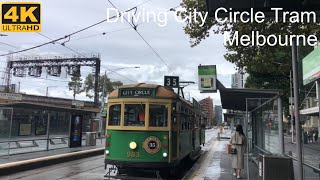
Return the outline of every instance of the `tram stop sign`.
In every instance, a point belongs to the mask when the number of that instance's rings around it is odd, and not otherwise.
[[[231,7],[233,11],[237,11],[242,12],[246,11],[249,12],[251,8],[254,8],[254,11],[257,11],[270,12],[271,8],[283,8],[283,10],[288,11],[319,11],[320,9],[320,1],[318,0],[206,0],[207,10],[209,14],[210,17],[214,17],[217,9],[222,7],[227,9],[229,11]],[[226,13],[219,13],[219,17],[229,15]]]
[[[179,88],[179,76],[165,76],[164,79],[164,86],[174,88]]]

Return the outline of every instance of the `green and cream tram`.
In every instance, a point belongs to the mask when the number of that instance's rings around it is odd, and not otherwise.
[[[156,170],[175,170],[183,160],[195,157],[200,153],[201,145],[205,143],[204,128],[199,126],[202,118],[200,106],[196,101],[192,103],[177,95],[172,89],[158,85],[144,84],[137,84],[122,86],[110,94],[108,100],[108,108],[106,132],[105,155],[105,164],[115,165],[119,171],[133,170],[137,169]]]

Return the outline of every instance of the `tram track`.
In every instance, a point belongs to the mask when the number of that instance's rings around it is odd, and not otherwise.
[[[99,156],[88,158],[90,159],[81,159],[73,161],[65,162],[67,163],[62,163],[45,167],[27,171],[14,174],[7,176],[3,176],[4,178],[6,177],[9,179],[24,179],[34,175],[41,174],[52,171],[58,171],[68,167],[77,166],[86,163],[90,164],[90,162],[97,161],[103,159],[103,156],[102,158],[100,154]],[[103,166],[105,165],[102,165],[99,167]],[[2,179],[1,175],[0,178],[1,179]]]

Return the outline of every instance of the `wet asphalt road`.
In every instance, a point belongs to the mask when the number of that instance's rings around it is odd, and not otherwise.
[[[12,180],[16,179],[31,180],[67,180],[65,179],[72,180],[99,180],[104,179],[104,175],[108,172],[104,168],[103,154],[100,156],[96,156],[64,163],[54,165],[36,169],[18,173],[6,176],[0,176],[0,180]],[[217,130],[212,129],[206,131],[206,142],[217,136],[216,135]],[[188,169],[192,168],[190,166]]]
[[[56,180],[69,179],[94,180],[103,179],[103,176],[107,173],[104,169],[103,155],[97,156],[79,160],[58,164],[37,169],[23,172],[10,175],[2,177],[0,179],[13,179],[34,180]]]

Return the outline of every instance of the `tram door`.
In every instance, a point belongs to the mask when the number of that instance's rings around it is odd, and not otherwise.
[[[71,118],[70,134],[69,143],[69,147],[71,148],[75,147],[79,147],[81,146],[82,138],[82,124],[83,116],[81,115],[72,115]]]

